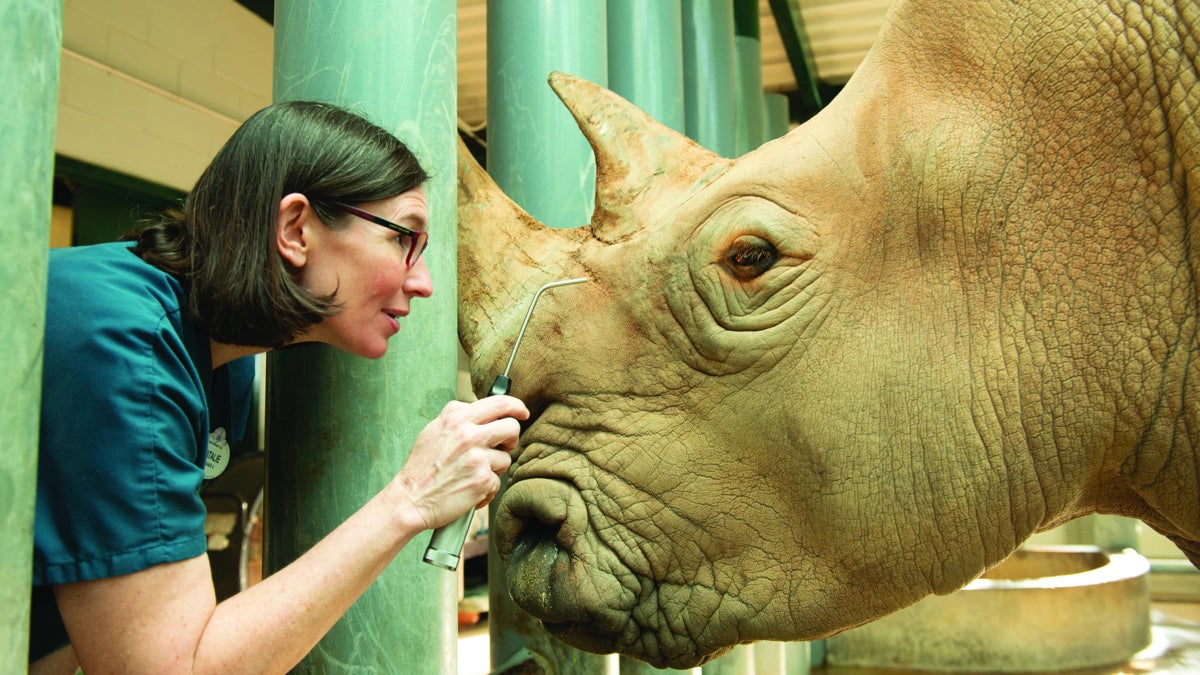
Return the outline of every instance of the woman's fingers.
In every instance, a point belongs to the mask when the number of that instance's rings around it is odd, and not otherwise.
[[[477,509],[485,508],[488,504],[494,500],[500,490],[501,484],[499,476],[494,474],[493,479],[483,499],[474,507]]]
[[[520,430],[520,420],[528,419],[529,411],[521,400],[508,396],[493,396],[467,404],[456,402],[448,404],[441,415],[444,419],[445,428],[452,433],[459,433],[467,445],[491,448],[499,448],[509,451],[516,447]],[[478,426],[478,430],[471,429]]]
[[[519,442],[520,424],[517,420],[511,417],[505,417],[486,424],[487,438],[485,442],[487,447],[499,449],[508,452],[514,449]]]
[[[529,412],[522,400],[506,395],[497,395],[480,399],[469,404],[476,423],[485,423],[502,418],[512,418],[516,420],[524,420],[529,418]]]
[[[432,528],[478,504],[485,505],[495,498],[500,486],[500,476],[509,470],[513,461],[509,453],[518,445],[521,420],[528,419],[530,413],[523,402],[511,396],[493,396],[470,403],[453,401],[447,404],[437,418],[429,423],[418,437],[401,473],[403,482],[409,486],[410,501],[425,514],[424,519]]]

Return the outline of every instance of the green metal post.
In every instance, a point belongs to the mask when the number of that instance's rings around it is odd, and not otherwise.
[[[812,666],[813,656],[812,646],[818,643],[806,642],[785,642],[786,675],[809,675]]]
[[[401,467],[419,430],[456,396],[456,6],[453,0],[349,0],[332,4],[323,0],[280,0],[276,2],[274,100],[319,99],[346,105],[391,131],[410,146],[433,177],[426,186],[431,216],[431,245],[425,256],[436,289],[432,298],[418,301],[384,359],[371,362],[321,345],[303,345],[271,353],[268,363],[268,450],[265,563],[269,571],[279,569],[305,551],[381,489]],[[296,672],[455,673],[457,669],[456,575],[421,562],[428,534],[415,539],[297,668]]]
[[[0,324],[0,340],[7,354],[0,362],[0,494],[0,534],[5,544],[0,552],[0,673],[24,673],[27,666],[35,487],[41,387],[47,263],[52,198],[54,145],[62,29],[62,0],[14,0],[0,5],[0,70],[6,74],[0,123],[0,148],[7,160],[0,163],[0,235],[0,307],[5,318]]]
[[[756,148],[766,140],[764,128],[765,118],[763,94],[761,35],[757,0],[734,0],[736,87],[737,122],[735,142],[738,156]]]
[[[630,101],[659,122],[681,133],[686,133],[686,118],[684,100],[681,0],[608,0],[608,56],[609,88]]]
[[[764,92],[765,121],[765,140],[770,140],[781,137],[789,131],[789,103],[786,95],[774,92]]]
[[[604,0],[578,0],[571,2],[489,0],[487,18],[488,172],[507,195],[538,220],[553,227],[576,227],[588,224],[594,204],[595,165],[591,150],[571,115],[550,89],[546,79],[552,71],[562,71],[607,87],[606,6]]]
[[[539,221],[555,228],[578,227],[589,222],[594,205],[595,166],[593,154],[572,116],[546,83],[550,72],[562,71],[607,87],[606,5],[604,0],[575,0],[571,2],[489,0],[487,18],[488,107],[487,118],[487,171],[508,196]],[[615,659],[575,650],[550,637],[531,616],[519,609],[508,597],[505,573],[493,546],[489,554],[489,631],[492,669],[498,672],[521,662],[520,672],[595,675],[616,670]]]
[[[737,154],[736,133],[737,121],[733,5],[732,0],[682,0],[682,21],[686,122],[687,135],[698,143],[721,156],[734,158]]]

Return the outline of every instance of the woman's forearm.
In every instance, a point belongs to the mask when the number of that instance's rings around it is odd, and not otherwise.
[[[285,672],[296,665],[377,578],[405,545],[424,528],[407,513],[395,511],[393,500],[381,492],[299,558],[254,586],[219,604],[201,638],[196,654],[196,673]]]

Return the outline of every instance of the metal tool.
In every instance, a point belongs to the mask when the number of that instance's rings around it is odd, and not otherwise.
[[[475,510],[473,507],[469,512],[450,524],[435,529],[423,558],[424,562],[453,571],[457,569],[470,525],[474,518]],[[494,381],[489,392],[489,396],[509,394],[511,381],[508,376],[534,307],[542,293],[551,288],[582,283],[588,281],[587,277],[550,282],[540,287],[534,295],[519,331],[510,357],[502,374],[498,375]]]

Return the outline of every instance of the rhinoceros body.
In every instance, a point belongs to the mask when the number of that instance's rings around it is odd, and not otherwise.
[[[494,524],[514,600],[571,645],[677,667],[699,663],[742,641],[816,639],[868,621],[935,593],[951,593],[1003,559],[1031,534],[1093,511],[1139,517],[1200,560],[1200,352],[1197,289],[1200,278],[1200,134],[1197,123],[1200,4],[1164,2],[898,0],[866,61],[830,106],[793,132],[735,160],[721,159],[660,125],[608,91],[565,75],[551,79],[597,152],[597,207],[591,225],[572,230],[545,229],[513,205],[468,159],[460,163],[460,332],[479,392],[502,368],[528,300],[542,283],[584,275],[592,281],[544,296],[522,351],[545,355],[516,363],[514,392],[534,410]]]

